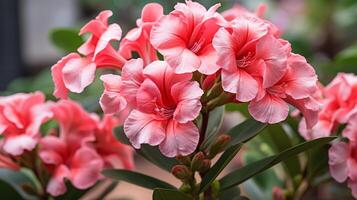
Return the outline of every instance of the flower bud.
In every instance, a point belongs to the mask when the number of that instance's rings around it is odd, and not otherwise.
[[[179,189],[181,191],[185,193],[188,193],[192,191],[192,188],[189,184],[185,183],[184,184],[183,183]]]
[[[179,161],[179,163],[187,166],[191,166],[191,160],[189,156],[185,156],[179,155],[175,158]]]
[[[204,159],[202,165],[198,171],[201,173],[205,173],[206,172],[210,169],[211,165],[211,160],[207,159]]]
[[[286,200],[284,192],[281,188],[277,187],[274,187],[272,191],[273,199],[276,200]]]
[[[191,167],[192,171],[197,171],[202,167],[204,158],[205,156],[203,152],[198,152],[193,158],[191,163]]]
[[[177,178],[181,180],[186,181],[191,179],[193,174],[192,173],[191,171],[187,166],[183,165],[175,165],[172,169],[171,171],[173,175]]]
[[[220,135],[217,139],[212,145],[210,149],[210,150],[209,154],[211,158],[215,157],[217,154],[221,152],[226,148],[229,143],[231,139],[231,137],[229,135],[223,134],[224,135]]]

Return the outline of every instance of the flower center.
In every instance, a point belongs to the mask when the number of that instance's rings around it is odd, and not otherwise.
[[[198,53],[202,48],[205,42],[205,38],[203,37],[202,36],[199,40],[194,42],[192,46],[191,44],[190,50],[194,53]]]
[[[247,52],[249,53],[245,55],[236,60],[236,63],[238,67],[242,68],[246,67],[252,63],[252,62],[253,53],[251,52]]]
[[[175,108],[162,108],[156,107],[155,110],[156,115],[160,116],[161,118],[167,120],[165,119],[169,119],[173,117],[173,114],[175,110]]]

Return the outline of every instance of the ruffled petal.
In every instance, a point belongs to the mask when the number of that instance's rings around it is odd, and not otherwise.
[[[70,179],[72,183],[76,188],[81,189],[86,189],[94,185],[98,180],[101,176],[101,172],[103,167],[103,161],[100,156],[96,153],[96,151],[88,147],[83,147],[79,149],[78,149],[74,155],[73,155],[70,172],[71,172],[71,176]]]
[[[54,96],[58,98],[62,98],[66,99],[68,95],[68,90],[65,85],[63,79],[62,69],[66,64],[68,62],[73,59],[81,58],[80,57],[80,55],[75,53],[72,53],[64,57],[54,65],[51,68],[52,77],[54,84],[55,89],[53,93]]]
[[[249,112],[253,117],[255,119],[261,122],[266,123],[272,124],[280,122],[286,119],[288,115],[289,109],[289,108],[286,102],[284,102],[281,98],[268,94],[266,94],[262,99],[258,101],[254,101],[254,100],[250,102],[248,108]]]
[[[329,167],[331,176],[337,181],[340,182],[344,182],[347,178],[348,173],[347,162],[349,150],[348,144],[343,142],[339,142],[341,143],[333,144],[329,150]]]
[[[65,86],[72,92],[81,93],[84,89],[86,87],[93,82],[94,78],[95,78],[96,64],[92,62],[86,58],[78,58],[76,59],[72,59],[69,61],[67,63],[63,68],[62,73],[63,71],[63,78]]]
[[[167,125],[166,128],[166,136],[164,140],[162,142],[159,147],[161,152],[166,156],[169,157],[173,157],[178,155],[182,155],[185,156],[191,154],[196,149],[199,139],[199,132],[197,128],[192,122],[184,123],[183,124],[179,123],[174,120],[170,120]]]
[[[139,149],[141,144],[146,143],[155,146],[159,144],[164,140],[165,136],[165,131],[163,127],[164,122],[156,120],[154,115],[146,114],[141,112],[137,110],[133,110],[128,117],[124,123],[124,131],[126,135],[129,139],[132,145],[137,149]]]

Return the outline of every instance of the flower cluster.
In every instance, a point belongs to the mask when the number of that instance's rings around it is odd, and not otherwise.
[[[107,24],[111,11],[104,11],[82,28],[79,34],[90,33],[90,38],[77,50],[81,55],[74,53],[67,55],[51,68],[55,87],[54,95],[60,98],[67,98],[68,92],[80,92],[93,81],[96,69],[106,67],[120,71],[120,75],[114,74],[106,74],[101,76],[105,89],[100,100],[100,104],[105,114],[116,114],[124,109],[129,112],[124,124],[125,134],[136,149],[142,144],[159,145],[161,152],[168,157],[191,154],[198,146],[200,135],[197,122],[200,114],[229,102],[242,103],[249,103],[249,113],[258,121],[271,124],[283,121],[288,115],[290,103],[304,114],[308,129],[316,123],[319,106],[313,97],[317,87],[317,77],[314,70],[301,55],[292,53],[289,42],[281,38],[277,27],[263,18],[265,7],[261,6],[255,14],[237,6],[221,14],[216,11],[220,6],[219,3],[207,9],[198,3],[188,0],[184,3],[178,3],[172,12],[165,15],[160,4],[153,3],[147,4],[143,9],[141,18],[137,20],[137,27],[129,31],[116,50],[110,41],[119,41],[121,37],[121,30],[118,24]],[[137,54],[141,58],[133,58],[133,53]]]
[[[348,179],[348,185],[351,189],[354,197],[357,197],[357,178],[356,171],[357,157],[355,153],[357,148],[357,75],[341,73],[336,76],[332,82],[325,87],[321,86],[319,91],[315,95],[322,107],[322,108],[318,115],[318,122],[312,129],[307,130],[304,120],[300,124],[300,134],[307,140],[329,136],[338,132],[340,126],[346,124],[346,126],[342,131],[342,136],[346,137],[348,141],[343,141],[332,145],[332,146],[329,150],[329,158],[330,172],[333,178],[339,182],[343,182]]]
[[[120,168],[131,169],[134,167],[131,147],[125,145],[116,140],[112,132],[113,128],[121,123],[116,117],[110,116],[105,116],[102,120],[95,114],[87,113],[83,108],[73,101],[67,100],[61,100],[57,102],[45,102],[45,98],[43,94],[39,92],[27,94],[21,93],[6,97],[0,97],[0,133],[3,137],[1,146],[0,165],[7,168],[18,170],[19,166],[26,167],[39,171],[44,171],[48,175],[47,192],[54,196],[64,194],[66,190],[65,179],[70,181],[77,188],[84,189],[91,187],[99,180],[103,178],[101,174],[102,168]],[[58,128],[45,132],[41,131],[41,126],[52,121],[58,123]],[[42,163],[39,169],[35,163],[38,155]],[[32,152],[36,152],[29,162],[28,156]]]

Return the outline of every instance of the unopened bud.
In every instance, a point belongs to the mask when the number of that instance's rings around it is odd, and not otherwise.
[[[29,184],[23,184],[21,185],[20,185],[23,190],[27,193],[31,195],[37,195],[37,193],[35,189],[36,188],[34,188]]]
[[[286,200],[286,198],[284,192],[281,188],[277,187],[274,187],[272,191],[273,199],[276,200]]]
[[[191,166],[191,160],[189,156],[184,156],[180,155],[175,158],[179,161],[179,163],[187,166]]]
[[[217,197],[219,192],[220,192],[220,182],[217,180],[216,180],[212,182],[211,187],[212,192],[212,196],[215,198]]]
[[[203,152],[197,152],[199,153],[195,154],[193,158],[191,163],[191,167],[192,171],[197,171],[202,167],[204,158],[205,158],[205,156]]]
[[[211,160],[207,159],[204,159],[201,167],[198,171],[201,173],[205,173],[206,172],[210,169],[211,165]]]
[[[188,193],[192,191],[192,188],[189,184],[185,183],[183,184],[182,185],[179,189],[181,191],[185,193]]]
[[[227,135],[223,134],[225,135],[220,135],[217,139],[212,145],[210,149],[210,157],[212,157],[212,158],[225,149],[229,143],[231,139],[232,138],[228,135]]]
[[[171,171],[174,176],[179,179],[184,181],[189,180],[192,178],[192,173],[188,167],[184,165],[175,165],[172,169]]]

